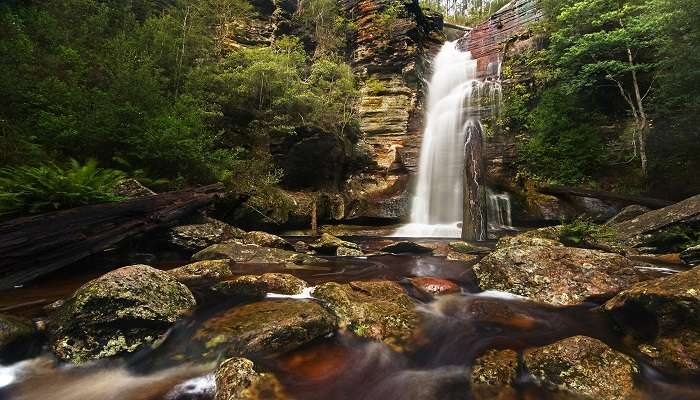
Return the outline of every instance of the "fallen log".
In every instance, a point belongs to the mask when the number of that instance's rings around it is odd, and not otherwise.
[[[641,205],[655,209],[666,207],[674,203],[670,201],[633,195],[628,195],[604,191],[572,187],[558,186],[543,186],[536,189],[539,193],[557,196],[570,196],[596,198],[603,200],[608,200],[618,202],[626,205],[635,204]]]
[[[104,250],[129,237],[163,227],[172,226],[181,218],[209,204],[219,195],[223,193],[223,185],[215,184],[198,188],[131,199],[125,201],[87,206],[10,220],[0,223],[0,289],[8,289],[71,264],[86,257]]]

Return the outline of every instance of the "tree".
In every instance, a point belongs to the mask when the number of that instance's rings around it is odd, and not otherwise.
[[[633,139],[634,157],[639,157],[643,174],[646,174],[648,161],[646,141],[649,130],[648,97],[654,86],[653,75],[656,69],[654,54],[657,42],[656,27],[649,11],[650,3],[639,0],[581,0],[567,2],[555,6],[555,19],[554,24],[556,31],[552,34],[550,52],[554,62],[562,72],[566,87],[572,94],[583,89],[603,85],[607,82],[612,83],[623,100],[634,120]]]

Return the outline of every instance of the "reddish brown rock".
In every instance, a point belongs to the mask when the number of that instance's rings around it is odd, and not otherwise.
[[[410,282],[417,288],[433,295],[440,295],[456,293],[460,292],[460,287],[456,284],[448,280],[432,277],[416,277],[410,278]]]

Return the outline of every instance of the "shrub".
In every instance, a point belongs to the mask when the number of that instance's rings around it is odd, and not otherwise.
[[[562,225],[559,231],[559,239],[566,245],[583,247],[587,247],[598,242],[603,242],[615,235],[611,227],[597,224],[587,219],[580,217],[572,221]]]
[[[121,171],[99,168],[95,160],[89,160],[84,166],[72,159],[69,167],[65,169],[55,164],[51,163],[38,166],[29,166],[11,167],[0,169],[0,215],[15,215],[39,213],[85,205],[114,201],[122,199],[112,193],[112,189],[125,176]]]

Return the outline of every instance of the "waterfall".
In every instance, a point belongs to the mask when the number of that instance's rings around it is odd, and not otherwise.
[[[473,59],[470,53],[459,50],[456,40],[444,44],[432,63],[433,73],[429,83],[425,125],[421,148],[417,182],[411,206],[410,223],[398,229],[392,236],[411,237],[460,237],[463,208],[463,178],[465,157],[464,148],[468,127],[479,126],[480,92],[490,96],[496,96],[495,85],[477,79],[477,60]]]
[[[513,230],[512,224],[511,205],[510,195],[507,193],[496,193],[491,190],[487,190],[488,206],[488,216],[487,218],[489,229],[497,231],[504,230]]]

